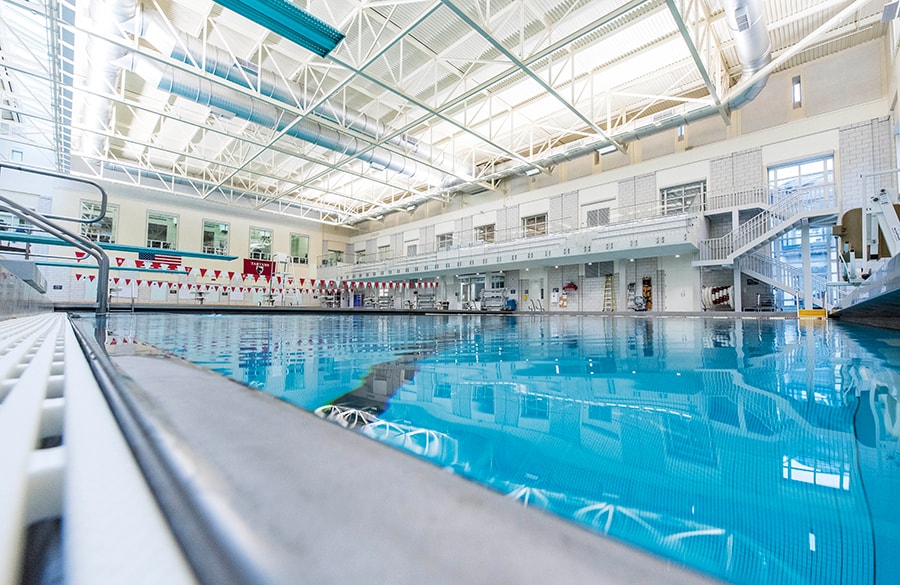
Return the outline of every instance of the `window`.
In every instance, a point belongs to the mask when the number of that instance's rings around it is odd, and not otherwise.
[[[606,208],[600,208],[588,210],[586,218],[587,227],[597,227],[610,224],[610,208]]]
[[[87,224],[81,224],[80,232],[83,237],[96,242],[115,243],[115,239],[118,211],[118,206],[114,205],[107,205],[106,216],[98,222]],[[85,201],[81,201],[81,219],[88,219],[96,217],[100,214],[101,206],[100,202]]]
[[[792,194],[803,189],[808,189],[825,185],[830,185],[834,184],[833,156],[829,155],[825,157],[779,165],[768,169],[768,178],[770,190],[776,191],[779,195]]]
[[[158,212],[150,211],[148,214],[147,237],[147,247],[166,249],[175,249],[177,246],[177,231],[178,217],[174,215]]]
[[[343,262],[344,252],[339,250],[327,250],[327,255],[323,258],[321,262],[323,266],[335,266]]]
[[[387,260],[391,258],[391,249],[390,245],[385,245],[387,246],[382,246],[378,247],[378,260],[381,261]]]
[[[584,272],[585,278],[599,278],[599,263],[589,263],[584,265]]]
[[[222,255],[228,255],[229,243],[229,239],[228,235],[229,229],[229,224],[215,221],[204,220],[203,224],[202,243],[202,249],[204,253]]]
[[[522,218],[523,231],[524,237],[532,237],[544,235],[547,233],[547,214],[541,214],[528,217]]]
[[[521,405],[521,418],[544,419],[549,419],[549,399],[545,397],[533,395],[523,395]]]
[[[407,244],[407,255],[408,257],[412,257],[417,255],[417,246],[416,242],[411,244]]]
[[[298,264],[308,264],[309,260],[309,236],[292,233],[290,236],[290,255],[292,258],[292,262]]]
[[[10,158],[12,162],[23,162],[23,150],[12,149],[10,153]],[[7,120],[8,118],[3,117]],[[4,110],[4,115],[6,112]]]
[[[792,104],[794,108],[798,108],[802,106],[802,101],[801,80],[800,76],[796,76],[792,78]]]
[[[706,180],[692,183],[665,188],[660,190],[660,196],[662,211],[663,215],[682,213],[687,212],[693,207],[699,211],[705,203],[706,195]]]
[[[271,260],[272,250],[272,230],[264,228],[256,228],[250,227],[250,259]]]
[[[494,414],[494,388],[489,385],[476,385],[473,389],[472,401],[474,404],[476,411],[487,414]]]
[[[491,224],[487,225],[474,227],[475,237],[475,241],[478,242],[491,243],[495,241],[495,224]]]
[[[437,235],[437,249],[440,251],[450,250],[453,246],[453,234],[451,233]]]

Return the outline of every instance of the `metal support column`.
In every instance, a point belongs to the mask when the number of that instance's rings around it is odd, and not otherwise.
[[[802,309],[813,309],[812,296],[812,281],[811,262],[810,239],[810,228],[808,218],[801,219],[801,248],[803,279],[803,290]]]

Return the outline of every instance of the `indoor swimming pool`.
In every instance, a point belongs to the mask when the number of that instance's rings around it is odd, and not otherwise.
[[[106,346],[148,344],[225,375],[486,486],[528,506],[545,509],[582,526],[733,583],[766,585],[797,583],[896,584],[900,570],[900,511],[895,503],[900,484],[900,333],[817,321],[688,317],[651,317],[332,314],[289,315],[113,314],[106,321]]]

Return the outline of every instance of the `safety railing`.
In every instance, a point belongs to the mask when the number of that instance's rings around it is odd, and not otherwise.
[[[713,211],[721,209],[726,209],[738,207],[745,207],[753,205],[766,206],[769,204],[769,193],[767,188],[763,187],[756,187],[751,189],[715,194],[708,194],[704,211]]]
[[[741,257],[741,268],[767,277],[774,283],[780,284],[779,288],[800,298],[804,296],[804,278],[803,269],[776,259],[764,254],[751,253]],[[828,281],[824,278],[812,274],[810,279],[813,301],[824,302],[827,298]]]
[[[761,244],[789,228],[792,219],[803,213],[836,207],[837,203],[834,185],[830,184],[802,189],[782,199],[775,198],[773,205],[739,226],[731,232],[720,237],[701,241],[699,245],[701,260],[728,260],[736,253],[756,243]]]
[[[602,225],[590,226],[580,226],[570,221],[548,221],[514,226],[509,228],[478,232],[476,228],[462,232],[436,233],[432,242],[406,242],[402,250],[380,250],[373,252],[362,251],[342,253],[333,251],[318,257],[319,266],[326,267],[393,262],[419,263],[436,254],[457,253],[464,255],[466,250],[474,248],[514,242],[538,242],[544,238],[593,231],[609,232],[627,230],[638,223],[645,227],[648,220],[669,221],[698,215],[697,208],[692,206],[679,213],[665,212],[660,201],[611,208],[608,222]]]
[[[104,314],[108,312],[109,298],[109,258],[105,251],[96,243],[78,234],[63,228],[53,221],[68,221],[85,224],[97,223],[105,217],[108,201],[108,197],[104,189],[98,184],[91,181],[48,171],[0,164],[0,174],[7,169],[87,184],[97,189],[101,196],[101,208],[95,217],[79,218],[38,213],[4,196],[0,196],[0,208],[32,224],[66,243],[83,251],[96,260],[98,265],[97,292],[97,313]]]

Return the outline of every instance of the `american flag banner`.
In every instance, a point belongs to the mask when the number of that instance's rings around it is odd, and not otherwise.
[[[161,264],[178,266],[181,265],[182,259],[180,256],[169,254],[164,254],[148,252],[140,252],[138,255],[138,260],[157,262]]]

